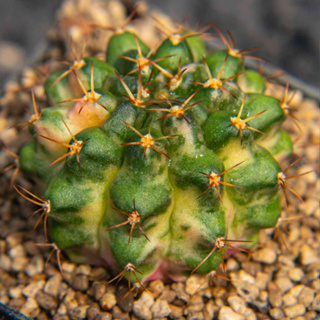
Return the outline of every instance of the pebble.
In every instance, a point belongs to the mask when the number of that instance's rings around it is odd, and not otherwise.
[[[9,255],[12,259],[20,257],[25,257],[26,255],[25,249],[24,248],[21,244],[17,244],[17,245],[11,248],[8,252]]]
[[[236,260],[231,257],[232,258],[228,258],[228,260],[226,262],[226,269],[228,272],[232,271],[236,271],[240,269],[240,265]]]
[[[38,274],[43,273],[44,269],[44,261],[42,256],[40,255],[36,255],[30,259],[29,263],[26,267],[24,271],[30,278]]]
[[[87,311],[89,307],[89,305],[83,305],[85,306],[80,306],[76,308],[71,310],[69,314],[70,314],[71,319],[86,319],[87,315]]]
[[[26,267],[29,262],[29,260],[28,258],[24,256],[19,256],[21,257],[14,258],[12,262],[11,269],[12,271],[17,272],[24,271]]]
[[[311,310],[318,311],[320,312],[320,294],[318,293],[315,297],[311,306]]]
[[[105,269],[101,267],[97,267],[99,268],[92,268],[89,276],[91,280],[98,281],[105,280],[109,280],[110,278],[110,277]]]
[[[280,277],[275,280],[275,283],[278,287],[282,293],[284,293],[290,290],[294,286],[290,279],[289,279],[286,277]]]
[[[152,306],[151,309],[153,317],[156,318],[166,317],[166,316],[170,315],[171,311],[171,310],[166,300],[160,299],[158,298]]]
[[[282,299],[283,301],[283,305],[284,307],[288,307],[294,305],[298,304],[297,303],[297,297],[296,297],[292,294],[290,293],[292,292],[288,292],[288,293],[284,295]]]
[[[89,286],[89,280],[87,276],[85,275],[79,275],[75,277],[72,282],[72,287],[76,290],[82,291],[83,292],[87,290]]]
[[[104,293],[105,293],[106,289],[106,285],[102,284],[98,282],[94,282],[96,283],[93,283],[92,287],[93,289],[94,297],[96,300],[100,300]]]
[[[209,300],[205,305],[204,312],[205,320],[212,320],[218,309],[218,307],[214,304],[213,300]]]
[[[128,312],[124,312],[117,306],[115,306],[112,311],[112,316],[117,319],[126,320],[130,320],[130,317]]]
[[[61,303],[58,308],[57,311],[58,314],[62,315],[67,314],[68,310],[65,304],[63,303]]]
[[[256,277],[256,283],[257,287],[261,290],[265,290],[267,287],[268,282],[270,282],[270,277],[267,273],[261,272],[257,272]]]
[[[267,264],[274,264],[277,258],[277,254],[274,249],[267,247],[260,250],[255,251],[252,255],[253,260],[259,262]]]
[[[284,312],[287,317],[292,318],[304,315],[306,310],[305,306],[301,304],[296,304],[296,305],[285,308],[284,307]]]
[[[305,307],[309,307],[312,302],[313,302],[315,294],[315,291],[308,287],[304,287],[300,294],[298,299],[299,303],[304,305]]]
[[[298,268],[294,268],[289,270],[288,275],[291,280],[296,282],[300,282],[304,276],[304,273],[302,269]]]
[[[315,263],[319,263],[319,259],[318,255],[316,251],[312,249],[308,245],[304,244],[300,249],[300,261],[305,267],[305,265],[309,265]]]
[[[95,318],[93,319],[96,320],[112,320],[112,314],[111,314],[107,312],[102,312]]]
[[[52,295],[54,297],[58,297],[60,284],[61,284],[62,278],[60,274],[57,274],[57,275],[50,277],[47,281],[44,287],[43,291],[48,294]]]
[[[63,261],[61,267],[63,272],[66,273],[71,273],[76,269],[76,265],[75,264],[70,262],[71,261]]]
[[[57,308],[58,304],[56,299],[51,296],[40,291],[41,292],[38,292],[35,298],[37,302],[43,309],[48,310],[54,310]]]
[[[89,276],[91,272],[91,266],[89,265],[79,265],[76,269],[76,275],[82,275]]]
[[[10,257],[5,254],[1,254],[0,257],[0,269],[7,271],[10,271],[11,269],[12,264],[11,261]]]
[[[175,299],[177,295],[175,291],[170,289],[170,286],[166,285],[164,289],[160,296],[160,298],[165,300],[169,303],[172,303]]]
[[[180,319],[183,315],[183,308],[178,306],[172,305],[174,304],[169,304],[169,307],[171,311],[170,316],[170,318],[176,319]]]
[[[175,282],[177,283],[173,283],[171,287],[176,292],[177,298],[186,302],[188,302],[190,298],[190,295],[185,292],[185,287],[184,283],[180,282]]]
[[[149,290],[155,294],[155,296],[158,296],[163,292],[164,288],[164,283],[160,280],[156,280],[151,282],[150,283],[148,287],[148,291]]]
[[[12,287],[8,289],[8,294],[11,298],[15,299],[13,298],[20,298],[22,295],[22,291],[21,287]]]
[[[189,314],[188,313],[187,320],[204,320],[204,316],[203,312],[193,312]]]
[[[220,309],[220,310],[218,318],[220,320],[245,320],[245,318],[244,316],[237,313],[233,311],[230,307],[225,306]]]
[[[237,313],[244,314],[245,310],[247,307],[246,303],[244,299],[238,296],[229,296],[227,300],[231,308]]]
[[[195,294],[198,290],[202,288],[203,281],[203,277],[202,277],[198,275],[192,275],[187,279],[186,284],[185,291],[189,294],[191,295]]]
[[[63,303],[67,306],[68,310],[70,310],[78,307],[79,303],[78,302],[75,298],[75,293],[73,291],[69,291],[65,296],[63,300]]]
[[[117,304],[117,300],[115,295],[116,294],[107,292],[108,293],[104,293],[100,300],[100,304],[102,308],[102,309],[106,310],[110,310]]]
[[[40,309],[38,304],[36,300],[33,298],[28,298],[24,305],[22,307],[19,311],[24,315],[33,319],[37,317],[40,313]]]
[[[272,308],[269,312],[271,317],[276,320],[281,319],[285,318],[284,317],[284,313],[282,309],[280,308]]]
[[[38,281],[32,282],[28,285],[22,290],[22,294],[27,297],[35,297],[40,290],[42,290],[45,284],[45,280],[42,280]]]
[[[270,303],[274,308],[281,307],[283,303],[282,298],[281,292],[276,290],[271,290],[270,292],[269,290],[269,294],[268,298]]]
[[[259,289],[256,285],[255,282],[255,278],[250,275],[243,270],[238,271],[240,272],[234,272],[230,273],[230,276],[232,280],[233,285],[236,287],[238,294],[246,300],[251,302],[256,300],[259,295]]]

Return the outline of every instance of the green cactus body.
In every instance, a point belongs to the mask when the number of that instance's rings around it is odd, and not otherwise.
[[[44,181],[46,186],[44,196],[51,204],[48,220],[51,238],[74,261],[107,266],[114,274],[134,267],[142,273],[135,273],[140,281],[164,277],[180,279],[192,270],[206,274],[219,266],[228,248],[228,239],[242,240],[231,246],[249,248],[257,243],[259,229],[274,227],[281,212],[278,175],[282,171],[277,160],[292,152],[292,143],[287,133],[280,128],[285,116],[278,100],[263,94],[265,86],[262,76],[250,71],[237,75],[245,70],[242,57],[227,56],[227,50],[216,51],[205,57],[205,45],[199,36],[186,37],[174,44],[169,38],[163,42],[148,60],[144,60],[150,49],[134,34],[125,31],[110,38],[105,62],[92,58],[85,58],[80,69],[55,82],[64,72],[54,73],[47,81],[46,92],[52,106],[43,110],[39,121],[30,127],[34,140],[21,150],[21,167]]]

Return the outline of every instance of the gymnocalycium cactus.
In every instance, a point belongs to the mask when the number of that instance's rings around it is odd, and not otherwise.
[[[134,33],[124,30],[115,33],[109,40],[105,62],[92,57],[75,59],[69,70],[52,73],[46,83],[46,93],[51,105],[40,112],[35,105],[35,114],[27,124],[34,138],[20,153],[20,167],[41,181],[45,189],[43,199],[22,188],[15,188],[25,197],[39,205],[54,244],[63,251],[75,262],[102,265],[120,277],[134,273],[134,281],[144,281],[167,276],[178,280],[189,271],[208,273],[219,266],[228,250],[246,250],[257,243],[260,229],[275,227],[281,211],[279,190],[286,188],[286,176],[277,161],[292,152],[292,144],[289,135],[280,128],[289,111],[287,103],[264,94],[265,84],[263,77],[256,71],[245,69],[244,62],[245,51],[240,51],[232,47],[218,30],[228,49],[207,54],[201,34],[187,32],[181,27],[171,34],[156,49],[151,49]]]

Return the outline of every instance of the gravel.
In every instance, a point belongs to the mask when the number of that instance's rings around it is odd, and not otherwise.
[[[116,287],[112,284],[106,284],[111,278],[105,269],[82,264],[77,265],[64,259],[61,266],[62,276],[54,258],[46,263],[51,249],[33,244],[46,242],[40,226],[35,233],[31,233],[37,217],[29,217],[35,208],[18,197],[9,187],[12,171],[1,176],[0,191],[4,196],[0,198],[0,301],[34,319],[78,319],[101,320],[121,319],[125,320],[152,319],[256,320],[268,319],[303,320],[316,319],[320,312],[320,224],[319,195],[320,185],[316,163],[319,163],[320,112],[315,101],[304,99],[299,91],[292,101],[293,106],[299,107],[296,116],[304,130],[300,133],[289,120],[284,124],[296,143],[295,152],[299,155],[304,155],[307,160],[299,166],[290,169],[291,175],[302,173],[311,169],[316,169],[313,173],[291,181],[293,189],[298,191],[305,201],[301,203],[298,199],[290,196],[290,206],[282,212],[285,217],[303,216],[302,218],[283,223],[282,227],[287,229],[288,234],[283,233],[287,245],[280,239],[273,239],[273,230],[261,230],[260,245],[253,254],[251,258],[241,252],[235,254],[226,261],[226,276],[229,280],[192,275],[183,282],[167,283],[160,280],[152,281],[146,285],[148,291],[134,290],[124,298],[127,292],[126,282],[121,283]],[[23,91],[7,91],[0,101],[3,107],[0,111],[0,131],[2,140],[13,150],[17,151],[27,138],[27,134],[20,136],[13,124],[22,121],[24,116],[24,105],[30,105],[30,94]],[[63,58],[59,46],[53,46],[48,54],[50,65],[55,66],[54,59]],[[62,36],[54,30],[49,34],[53,43],[70,39],[67,30]],[[42,81],[34,84],[35,92],[40,105],[44,107]],[[9,164],[12,159],[4,150],[0,150],[0,158],[1,168]],[[120,20],[124,18],[124,8],[113,0],[113,10],[117,12]],[[75,15],[80,13],[71,5],[60,11],[60,17],[65,16],[67,11]],[[31,184],[23,175],[18,174],[18,183],[31,189]],[[283,94],[283,88],[275,86],[271,94],[281,99]],[[6,88],[18,88],[20,83],[10,83]],[[151,30],[145,37],[156,38]],[[94,51],[94,43],[89,43],[89,50]],[[107,35],[101,32],[99,41]],[[97,8],[93,6],[89,8],[91,13]]]

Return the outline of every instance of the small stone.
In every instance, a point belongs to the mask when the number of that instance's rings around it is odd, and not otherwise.
[[[39,315],[40,311],[38,304],[34,298],[28,298],[24,305],[22,307],[19,311],[24,315],[33,319],[38,317],[37,316]]]
[[[318,311],[320,311],[320,294],[317,294],[315,297],[313,302],[311,306],[311,310]]]
[[[96,300],[100,300],[104,293],[105,293],[106,289],[106,285],[103,285],[105,284],[95,282],[92,287],[93,287],[94,297]]]
[[[22,257],[18,257],[12,260],[11,270],[17,272],[24,271],[29,261],[30,260],[26,257],[20,256]]]
[[[38,292],[35,299],[40,306],[41,307],[46,310],[54,310],[56,309],[58,304],[56,300],[51,296],[40,291],[41,292]]]
[[[115,294],[113,293],[104,293],[101,299],[100,298],[100,303],[101,307],[105,310],[110,310],[117,304],[117,300]]]
[[[76,269],[76,265],[68,261],[64,261],[61,266],[63,272],[66,273],[71,273]]]
[[[192,312],[188,314],[187,319],[188,320],[204,320],[204,316],[203,312]]]
[[[214,319],[214,316],[217,310],[217,306],[214,304],[213,300],[209,300],[205,305],[204,312],[205,320],[210,320]]]
[[[231,308],[237,313],[244,314],[244,312],[247,307],[246,303],[244,299],[238,296],[229,296],[227,300]]]
[[[107,312],[102,312],[95,318],[93,319],[96,320],[112,320],[112,314],[111,314]]]
[[[268,282],[270,282],[270,277],[267,273],[261,272],[257,272],[256,277],[256,283],[257,287],[261,290],[265,290],[267,287]]]
[[[286,307],[287,307],[297,304],[297,297],[295,297],[295,296],[290,293],[292,292],[289,292],[283,296],[283,306]]]
[[[300,261],[302,264],[303,265],[309,265],[315,263],[319,263],[319,258],[317,252],[309,247],[309,246],[305,244],[301,246],[300,251]]]
[[[150,308],[153,303],[153,297],[151,297],[150,298],[144,297],[143,299],[142,295],[138,300],[134,302],[133,309],[134,314],[138,317],[142,319],[151,320],[152,318],[152,313],[150,309]],[[151,304],[151,299],[152,298],[152,302]]]
[[[29,263],[26,267],[24,271],[30,278],[34,276],[43,272],[44,268],[44,261],[42,257],[38,255],[32,258]]]
[[[150,283],[148,289],[152,292],[157,296],[159,296],[162,292],[164,289],[164,285],[162,281],[160,280],[156,280],[151,282]]]
[[[269,296],[267,291],[260,291],[259,298],[261,301],[268,301],[268,296]]]
[[[250,275],[241,269],[239,272],[234,272],[230,273],[230,276],[232,280],[233,285],[236,287],[238,294],[246,300],[251,302],[256,300],[259,295],[259,290],[255,283],[255,278]]]
[[[128,290],[128,286],[126,285],[120,285],[116,287],[115,295],[118,303],[118,305],[123,311],[127,312],[131,312],[133,308],[134,298],[134,293],[133,291],[129,292]],[[136,284],[132,285],[140,290],[141,287],[140,286],[138,283],[134,283]]]
[[[245,317],[242,315],[236,313],[229,307],[225,306],[220,309],[220,310],[218,318],[220,320],[245,320]]]
[[[40,290],[44,287],[45,283],[44,279],[39,281],[32,282],[22,290],[22,294],[27,297],[32,297],[34,298]]]
[[[269,311],[271,317],[276,320],[284,318],[284,311],[283,313],[282,309],[278,308],[274,308]]]
[[[293,288],[294,285],[293,284],[288,278],[284,277],[281,277],[275,280],[276,285],[279,287],[279,288],[282,293],[284,293],[288,291]]]
[[[75,298],[75,294],[74,292],[69,290],[69,291],[65,296],[63,300],[63,302],[67,307],[68,310],[71,310],[78,307],[79,303],[78,302]]]
[[[62,315],[67,314],[68,311],[66,305],[62,303],[61,303],[58,308],[57,311],[58,314]]]
[[[16,246],[22,242],[24,234],[21,232],[16,232],[11,234],[6,237],[6,241],[9,249]]]
[[[159,318],[168,316],[171,312],[171,310],[167,302],[167,301],[158,298],[155,302],[151,308],[152,313],[154,318]]]
[[[304,315],[306,310],[305,306],[301,304],[297,304],[295,305],[284,309],[285,315],[290,318],[293,318]]]
[[[170,287],[169,286],[165,286],[165,287],[160,296],[160,298],[165,300],[169,303],[172,303],[175,299],[177,295],[175,291],[174,290],[170,290]]]
[[[299,300],[298,298],[299,303],[303,304],[305,307],[309,307],[313,300],[314,299],[315,291],[308,287],[304,287],[299,296]]]
[[[188,302],[190,298],[190,295],[185,292],[185,287],[184,283],[180,282],[175,282],[177,283],[173,283],[171,287],[176,293],[177,294],[177,298],[186,302]]]
[[[226,263],[226,270],[230,272],[231,271],[236,271],[240,269],[240,265],[236,260],[232,258],[228,258],[227,262]]]
[[[53,318],[53,320],[70,320],[69,316],[67,315],[65,315],[55,314]]]
[[[19,298],[22,296],[22,289],[19,287],[13,287],[8,289],[8,294],[12,299]]]
[[[79,275],[75,277],[72,283],[72,287],[76,290],[83,291],[83,292],[87,290],[89,286],[89,281],[87,276],[83,275]]]
[[[76,269],[76,275],[82,275],[89,276],[91,272],[91,266],[89,265],[79,265]]]
[[[5,254],[1,254],[0,257],[0,269],[2,269],[6,271],[10,271],[11,269],[11,261],[10,257]]]
[[[117,306],[115,306],[112,311],[112,316],[117,319],[126,320],[130,320],[130,317],[128,312],[124,312]]]
[[[268,298],[271,305],[272,306],[275,308],[281,307],[283,303],[281,293],[280,291],[271,290],[270,292],[269,290],[269,296]]]
[[[170,318],[177,319],[181,318],[183,315],[183,308],[178,306],[172,305],[174,304],[169,304],[169,307],[171,311],[170,316]]]
[[[20,244],[19,244],[15,246],[10,249],[8,253],[11,258],[25,257],[26,255],[26,253],[24,247]]]
[[[104,268],[100,267],[96,268],[92,268],[90,274],[90,279],[96,281],[106,280],[110,279],[107,272]]]
[[[44,289],[43,291],[48,294],[52,295],[54,297],[58,297],[59,291],[59,287],[61,283],[62,279],[62,278],[60,274],[57,274],[57,275],[50,277],[45,284]]]
[[[308,312],[304,315],[304,319],[302,320],[312,320],[316,319],[317,315],[318,314],[314,311],[310,311]]]
[[[70,315],[72,319],[86,319],[87,315],[87,311],[89,307],[89,305],[83,305],[71,310]]]
[[[302,269],[298,268],[294,268],[289,270],[288,275],[291,280],[296,282],[300,282],[304,276],[304,273]]]
[[[199,275],[193,274],[195,275],[191,275],[188,279],[187,278],[185,290],[188,294],[192,295],[194,294],[201,289],[203,282],[203,277],[197,276]]]
[[[298,297],[303,289],[304,289],[305,286],[301,284],[296,286],[290,290],[290,295],[291,293],[294,297],[298,298]]]

